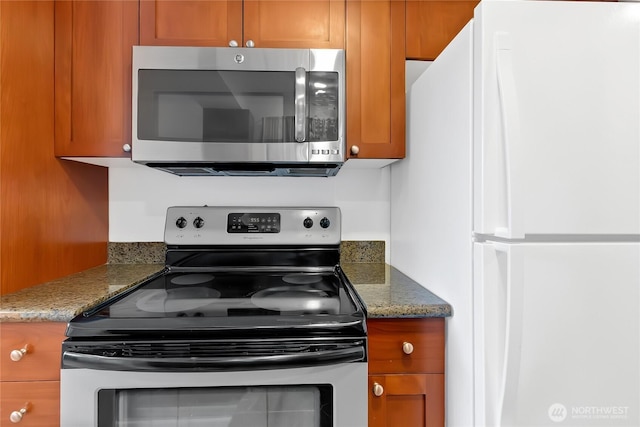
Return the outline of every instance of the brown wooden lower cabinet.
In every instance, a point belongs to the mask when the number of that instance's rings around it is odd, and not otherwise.
[[[58,322],[35,322],[31,323],[0,323],[0,426],[17,425],[31,427],[59,427],[61,342],[65,339],[66,323]]]
[[[59,381],[28,381],[24,382],[0,382],[0,425],[7,426],[17,423],[21,426],[36,427],[59,427],[60,385]],[[18,416],[14,414],[12,419],[12,413],[21,413],[21,409],[25,411],[21,419],[14,418]]]
[[[444,318],[390,318],[388,319],[371,319],[367,320],[369,347],[369,427],[394,427],[398,426],[417,427],[443,427],[445,410],[444,401]]]
[[[442,392],[444,385],[444,374],[411,374],[403,375],[394,374],[390,375],[373,375],[369,376],[369,427],[416,426],[444,426],[444,396]],[[376,391],[382,394],[376,397]]]

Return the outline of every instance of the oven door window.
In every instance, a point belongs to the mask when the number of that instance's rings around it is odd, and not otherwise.
[[[276,142],[293,143],[305,141],[338,141],[338,72],[302,72],[303,79],[300,87],[300,76],[294,71],[233,71],[140,69],[138,73],[138,103],[137,136],[140,140],[220,143],[271,143]]]
[[[198,388],[100,390],[98,394],[98,427],[261,427],[333,427],[332,390],[331,385],[298,385],[296,386],[265,386]]]

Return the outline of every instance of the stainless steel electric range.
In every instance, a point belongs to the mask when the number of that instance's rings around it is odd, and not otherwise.
[[[61,426],[68,427],[218,426],[223,427],[365,427],[367,423],[367,361],[366,308],[340,267],[341,218],[339,208],[205,207],[169,207],[165,226],[166,268],[142,283],[71,319],[62,351],[61,390]]]

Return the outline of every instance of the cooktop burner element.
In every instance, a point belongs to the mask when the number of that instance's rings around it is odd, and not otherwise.
[[[211,283],[214,280],[215,276],[208,274],[184,274],[186,275],[177,276],[171,279],[171,284],[176,285],[202,285]]]
[[[281,278],[284,282],[292,284],[301,284],[299,285],[308,284],[312,284],[317,283],[322,281],[322,277],[317,275],[301,274],[289,274]]]
[[[340,309],[340,302],[338,298],[323,290],[304,287],[300,288],[290,287],[274,287],[276,288],[266,289],[256,292],[251,298],[252,303],[259,307],[269,310],[292,313],[297,312],[301,313],[324,314],[338,314]]]
[[[153,289],[141,296],[135,303],[136,307],[144,312],[159,314],[160,313],[165,313],[169,314],[179,312],[184,312],[194,310],[209,305],[212,299],[216,299],[220,296],[220,292],[214,289],[198,286],[181,289]]]

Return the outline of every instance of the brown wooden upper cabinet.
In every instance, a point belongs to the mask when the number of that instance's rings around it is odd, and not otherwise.
[[[405,0],[347,0],[346,51],[347,155],[351,158],[377,158],[386,159],[403,158],[405,154]]]
[[[132,46],[138,44],[138,3],[130,0],[95,1],[91,0],[55,0],[55,152],[56,156],[84,156],[115,157],[128,155],[123,146],[131,143],[131,76]]]
[[[450,0],[406,0],[406,59],[434,60],[473,16],[473,10],[480,1]]]
[[[281,48],[344,48],[345,8],[345,0],[181,0],[140,0],[140,41],[142,45],[235,46]]]

